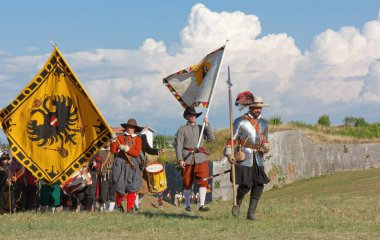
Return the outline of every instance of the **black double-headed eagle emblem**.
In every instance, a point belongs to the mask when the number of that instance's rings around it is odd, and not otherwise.
[[[42,100],[38,99],[33,103],[33,108],[30,112],[31,121],[29,120],[27,127],[28,136],[30,140],[37,142],[37,145],[43,147],[47,150],[56,150],[63,157],[67,157],[69,153],[64,147],[65,143],[70,143],[76,145],[76,141],[75,137],[76,133],[80,132],[84,134],[84,127],[74,128],[78,120],[78,112],[77,108],[73,103],[73,101],[70,97],[61,95],[54,95],[52,96],[45,96]],[[60,141],[60,147],[56,149],[47,148],[50,146]],[[42,116],[38,116],[39,113]],[[42,120],[38,120],[42,118]]]

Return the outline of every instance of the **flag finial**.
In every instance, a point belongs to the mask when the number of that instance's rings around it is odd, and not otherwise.
[[[49,39],[53,47],[57,47],[57,46],[54,41],[50,38]]]

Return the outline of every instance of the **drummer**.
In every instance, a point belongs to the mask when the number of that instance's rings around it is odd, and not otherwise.
[[[124,129],[124,134],[117,136],[113,133],[111,147],[111,152],[115,154],[114,167],[113,165],[112,176],[116,194],[116,206],[118,207],[122,206],[123,210],[129,213],[133,212],[133,208],[137,193],[141,187],[141,171],[139,167],[138,158],[142,148],[142,141],[138,134],[143,128],[137,125],[137,121],[132,118],[125,123],[120,124]]]
[[[145,154],[154,155],[158,155],[164,152],[163,151],[162,149],[152,148],[149,143],[146,134],[145,134],[148,128],[149,127],[144,127],[144,128],[139,135],[141,137],[142,141],[142,155],[145,161],[143,168],[145,168],[145,166],[149,161],[148,156]],[[140,206],[144,196],[148,191],[148,173],[145,171],[143,171],[142,186],[140,192],[139,192],[135,202],[135,209],[139,210],[139,205]],[[163,207],[163,198],[162,193],[158,193],[160,194],[157,194],[158,201],[158,205],[159,207]]]

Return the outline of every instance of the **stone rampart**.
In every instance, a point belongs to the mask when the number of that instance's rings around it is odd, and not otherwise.
[[[269,139],[271,147],[271,151],[265,159],[265,169],[271,181],[266,187],[266,190],[294,182],[298,180],[304,179],[336,172],[347,171],[370,168],[380,168],[380,143],[356,144],[332,144],[314,143],[299,130],[287,130],[273,133],[269,135]],[[212,183],[212,199],[230,200],[232,197],[232,187],[229,178],[229,173],[214,179]],[[222,161],[213,161],[213,174],[219,173],[230,168],[229,164]]]

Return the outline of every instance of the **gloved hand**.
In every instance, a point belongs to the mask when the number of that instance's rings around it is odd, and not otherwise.
[[[128,152],[130,147],[126,145],[119,145],[118,148],[123,151],[126,152]]]
[[[262,147],[262,150],[263,154],[267,154],[270,150],[269,145],[269,143],[264,143]]]
[[[235,164],[236,162],[234,156],[231,154],[230,153],[227,157],[228,161],[232,164]]]
[[[227,157],[232,154],[231,147],[231,145],[227,145],[224,149],[224,151],[223,153],[225,154],[223,155]]]
[[[116,133],[112,133],[111,136],[111,142],[116,142],[117,137]]]

